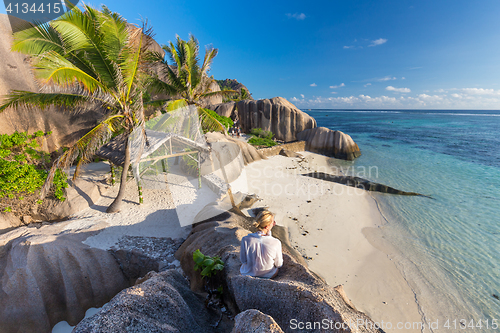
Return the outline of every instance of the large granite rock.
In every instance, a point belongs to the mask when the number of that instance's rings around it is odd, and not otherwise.
[[[201,166],[201,174],[205,175],[213,172],[220,178],[228,182],[231,182],[237,179],[240,175],[245,165],[265,158],[256,148],[245,142],[222,134],[220,133],[210,132],[205,135],[207,142],[210,146],[212,151],[212,160],[205,158]],[[227,175],[222,174],[221,166],[224,166],[224,171]]]
[[[237,313],[251,309],[255,309],[274,318],[280,327],[286,332],[295,332],[293,324],[295,320],[299,322],[319,322],[327,318],[333,329],[328,331],[339,332],[344,330],[335,328],[335,324],[346,327],[351,323],[355,323],[359,320],[364,322],[373,323],[370,318],[350,307],[339,293],[297,260],[291,252],[284,246],[284,264],[276,278],[272,279],[263,279],[246,276],[242,276],[239,272],[240,265],[239,252],[241,239],[253,230],[251,226],[252,219],[227,212],[205,222],[195,225],[190,235],[177,252],[176,256],[180,261],[183,269],[190,279],[192,289],[199,289],[203,284],[199,272],[194,271],[193,266],[192,254],[197,249],[209,256],[220,256],[225,264],[222,280],[225,292],[223,297],[232,310]],[[361,332],[380,332],[380,330],[354,326],[344,331]]]
[[[41,219],[45,221],[60,221],[78,212],[95,204],[107,190],[107,186],[102,183],[85,179],[77,179],[74,181],[69,181],[69,185],[65,190],[65,196],[66,200],[62,202],[58,201],[54,201],[54,206],[48,209],[41,215],[36,216],[37,219]]]
[[[318,128],[308,129],[297,134],[297,139],[300,140],[306,141],[306,149],[313,152],[342,159],[353,160],[361,155],[358,145],[354,142],[350,136],[340,131],[336,131],[323,127],[316,127]]]
[[[231,333],[283,333],[283,331],[275,321],[273,318],[259,311],[254,309],[250,309],[242,312],[235,317],[235,324],[233,329]]]
[[[249,90],[246,86],[239,82],[235,79],[226,79],[224,80],[217,80],[218,83],[221,89],[225,88],[239,92],[243,89],[247,91],[249,96],[249,99],[253,100]]]
[[[58,234],[44,234],[44,229],[51,226],[39,228],[20,228],[0,236],[0,332],[49,332],[56,323],[65,320],[71,325],[75,325],[84,318],[85,312],[89,308],[102,306],[121,290],[129,286],[128,282],[113,255],[107,251],[88,247],[82,243],[91,233],[68,234],[63,231]]]
[[[297,140],[296,134],[304,130],[316,127],[316,123],[315,119],[300,110],[285,99],[281,97],[276,97],[271,99],[266,99],[254,101],[250,100],[244,100],[237,103],[238,113],[242,130],[247,133],[254,128],[261,128],[264,130],[272,132],[278,140],[282,140],[286,142]]]
[[[185,278],[176,270],[169,270],[159,273],[150,272],[145,278],[142,283],[122,291],[117,295],[96,314],[85,319],[76,326],[72,333],[108,332],[106,333],[131,332],[215,332],[216,330],[210,325],[217,323],[218,317],[216,313],[207,309],[202,299],[191,291]],[[219,332],[228,331],[223,327],[219,327]]]
[[[316,123],[315,119],[295,107],[292,103],[281,97],[276,97],[271,99],[253,100],[244,100],[237,103],[231,102],[222,104],[206,106],[219,114],[230,117],[234,120],[238,120],[243,132],[248,133],[254,128],[261,128],[264,130],[273,132],[278,140],[289,141],[297,141],[296,134],[304,130],[316,127]]]
[[[237,113],[236,102],[227,102],[225,103],[215,104],[211,105],[207,105],[206,107],[214,111],[219,115],[231,118],[231,119],[236,120],[238,119]]]
[[[2,234],[22,225],[24,225],[23,224],[20,218],[16,217],[13,213],[5,212],[0,212],[0,234]]]

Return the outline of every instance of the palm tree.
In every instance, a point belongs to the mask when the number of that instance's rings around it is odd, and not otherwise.
[[[178,105],[197,105],[202,126],[205,128],[221,130],[226,133],[225,128],[214,118],[202,108],[203,99],[208,97],[220,95],[227,95],[236,92],[231,90],[211,92],[210,87],[211,83],[216,81],[207,76],[211,65],[219,50],[212,47],[207,47],[202,65],[199,64],[199,44],[197,39],[192,34],[187,41],[183,40],[177,35],[176,43],[170,42],[162,47],[166,54],[156,53],[152,53],[150,60],[158,65],[160,75],[152,75],[151,80],[147,83],[153,93],[166,94],[171,98],[160,100],[155,100],[148,104],[156,106],[164,104],[168,102]],[[173,64],[169,64],[168,57],[172,63]]]
[[[45,108],[55,106],[67,111],[83,110],[91,108],[99,108],[106,114],[102,121],[73,145],[54,162],[41,193],[43,198],[49,190],[56,170],[66,168],[79,158],[74,177],[78,175],[81,165],[91,159],[97,149],[110,140],[114,133],[125,133],[125,161],[122,172],[119,194],[106,211],[110,213],[119,211],[124,192],[130,160],[130,149],[128,143],[128,136],[134,128],[141,125],[144,121],[143,97],[142,99],[144,72],[142,67],[147,63],[146,50],[152,41],[151,30],[145,27],[139,28],[130,25],[118,14],[112,12],[103,5],[101,11],[84,4],[83,11],[76,7],[56,20],[15,33],[12,50],[30,55],[35,75],[47,88],[43,92],[13,91],[0,107],[0,112],[10,107]]]

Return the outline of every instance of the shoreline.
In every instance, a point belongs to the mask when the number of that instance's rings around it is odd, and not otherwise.
[[[309,268],[323,278],[332,287],[342,284],[347,295],[359,311],[364,312],[377,323],[390,322],[394,330],[398,323],[406,323],[423,322],[423,317],[414,292],[393,259],[393,252],[383,238],[382,230],[387,221],[380,210],[379,204],[373,194],[363,190],[299,175],[313,171],[335,173],[335,165],[329,164],[334,160],[325,156],[308,152],[299,152],[305,159],[291,158],[278,155],[246,166],[241,176],[231,184],[233,190],[256,194],[263,200],[256,206],[268,206],[271,211],[275,213],[278,225],[288,227],[292,246],[298,250],[307,260]],[[407,332],[422,332],[418,329],[408,329]]]

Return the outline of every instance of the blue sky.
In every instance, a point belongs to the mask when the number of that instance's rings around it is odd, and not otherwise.
[[[246,85],[256,99],[282,96],[301,108],[369,108],[500,109],[500,0],[464,1],[460,0],[334,1],[184,1],[131,1],[106,0],[87,3],[97,6],[103,3],[133,23],[140,23],[140,18],[147,18],[156,33],[156,39],[161,45],[175,39],[176,34],[186,39],[192,32],[203,46],[211,44],[220,50],[210,73],[217,79],[234,78]]]

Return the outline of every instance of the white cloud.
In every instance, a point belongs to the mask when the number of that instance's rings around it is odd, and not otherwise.
[[[405,96],[391,97],[383,95],[374,97],[368,95],[328,97],[316,97],[309,99],[298,99],[294,97],[290,99],[298,108],[331,108],[388,109],[392,108],[407,109],[455,109],[460,110],[473,109],[471,110],[486,109],[496,110],[500,109],[500,90],[481,88],[452,88],[450,89],[438,89],[443,92],[454,91],[452,94],[442,93],[420,93],[413,96]],[[392,88],[397,89],[410,89],[406,88]]]
[[[370,47],[381,45],[387,42],[389,40],[382,38],[380,38],[376,40],[373,40],[369,46]]]
[[[398,79],[396,77],[386,76],[385,77],[376,79],[377,81],[382,82],[393,80],[394,80]]]
[[[344,85],[346,84],[342,83],[339,85],[330,86],[331,89],[335,89],[338,88],[346,86]]]
[[[310,84],[311,87],[315,87],[318,85],[315,83]]]
[[[396,92],[405,93],[409,93],[412,91],[408,88],[396,88],[392,86],[388,86],[387,85],[386,90]]]
[[[348,46],[343,46],[344,49],[348,49],[353,48],[355,47],[352,45]]]
[[[339,92],[333,91],[332,90],[331,94],[337,94]]]
[[[495,91],[494,89],[472,88],[464,88],[459,90],[467,94],[474,95],[500,95],[500,91],[499,90]]]
[[[286,15],[289,19],[293,18],[297,20],[304,20],[306,17],[307,16],[303,13],[298,13],[290,14],[292,13],[287,13]]]
[[[300,94],[301,97],[304,98],[305,98],[304,94]]]
[[[363,86],[366,87],[373,85],[370,83],[368,83]]]
[[[400,79],[404,80],[407,78],[403,77]]]

